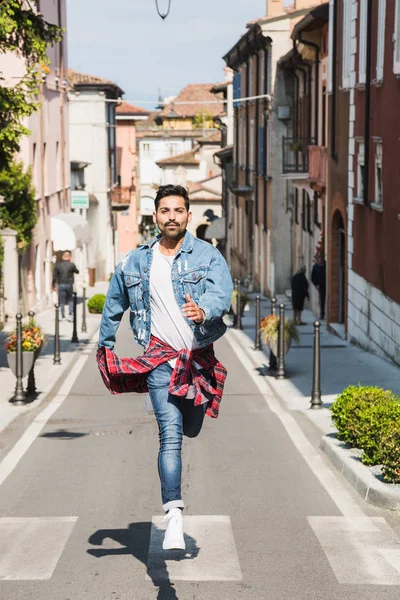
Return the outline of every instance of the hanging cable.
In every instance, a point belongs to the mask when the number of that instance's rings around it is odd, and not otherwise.
[[[166,12],[164,13],[161,12],[159,8],[159,0],[155,0],[157,12],[160,17],[164,20],[169,15],[171,6],[171,1],[173,0],[168,0],[168,7]]]

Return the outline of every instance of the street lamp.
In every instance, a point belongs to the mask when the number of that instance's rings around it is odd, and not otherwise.
[[[164,13],[160,11],[159,4],[159,0],[155,0],[157,12],[160,17],[164,20],[169,15],[171,6],[171,1],[173,0],[168,0],[168,7],[166,12]]]

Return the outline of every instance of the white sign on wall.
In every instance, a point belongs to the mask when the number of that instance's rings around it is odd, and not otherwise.
[[[89,207],[89,195],[87,191],[73,190],[71,192],[71,208],[74,209],[88,209]]]

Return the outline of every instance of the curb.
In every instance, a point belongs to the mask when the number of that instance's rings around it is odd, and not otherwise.
[[[368,467],[361,463],[358,456],[342,442],[335,437],[331,436],[323,436],[319,447],[365,501],[378,507],[393,510],[400,510],[400,490],[389,489],[390,484],[386,484],[378,480]]]

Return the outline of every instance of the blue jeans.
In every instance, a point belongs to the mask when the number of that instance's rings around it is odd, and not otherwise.
[[[73,284],[64,284],[60,283],[58,287],[58,291],[60,307],[61,311],[61,317],[65,319],[65,307],[67,303],[69,310],[69,315],[73,315]]]
[[[160,446],[158,458],[158,470],[160,479],[163,508],[165,512],[174,507],[184,507],[181,495],[181,481],[182,469],[181,452],[183,435],[190,437],[196,437],[201,431],[207,403],[198,406],[194,406],[194,401],[172,395],[168,392],[172,371],[171,365],[164,363],[149,373],[147,381],[149,392],[159,429],[159,436]]]

